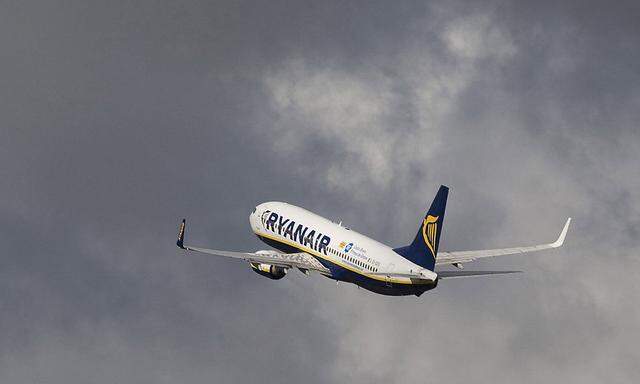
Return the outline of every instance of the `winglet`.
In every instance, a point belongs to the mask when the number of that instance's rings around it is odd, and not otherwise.
[[[550,244],[551,247],[556,248],[561,247],[563,244],[568,231],[569,226],[572,218],[568,218],[563,229],[558,238],[554,243]]]
[[[184,245],[184,238],[186,223],[186,219],[183,219],[179,227],[178,239],[177,240],[176,244],[179,248],[184,249],[185,249]]]

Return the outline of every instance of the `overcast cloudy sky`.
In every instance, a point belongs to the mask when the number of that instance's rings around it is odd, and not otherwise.
[[[640,377],[640,244],[640,6],[638,2],[386,1],[49,1],[0,1],[0,162],[0,383],[295,383],[356,382],[630,383]],[[260,201],[281,200],[300,205],[394,246],[408,244],[440,183],[451,187],[442,250],[459,250],[520,245],[554,240],[568,215],[575,219],[563,250],[475,263],[466,268],[523,269],[525,275],[445,281],[421,297],[387,298],[324,278],[293,272],[278,282],[259,277],[241,262],[180,253],[174,242],[179,218],[188,217],[191,243],[224,249],[252,251],[265,248],[249,230],[248,215]]]

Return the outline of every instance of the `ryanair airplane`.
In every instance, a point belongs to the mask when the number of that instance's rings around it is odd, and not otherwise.
[[[184,244],[185,220],[180,224],[177,246],[183,250],[239,259],[247,261],[256,273],[275,280],[283,278],[290,269],[297,269],[307,275],[311,272],[316,272],[332,279],[351,283],[378,294],[398,296],[403,295],[419,295],[436,287],[440,279],[499,274],[515,273],[521,271],[435,271],[436,266],[450,264],[462,270],[462,264],[481,258],[540,251],[562,246],[572,219],[568,219],[557,240],[552,243],[533,246],[498,249],[451,252],[439,252],[438,248],[443,225],[448,188],[442,185],[422,222],[412,243],[395,249],[297,206],[281,202],[269,202],[258,205],[249,217],[251,228],[258,238],[277,250],[262,250],[254,253],[234,252],[193,247]]]

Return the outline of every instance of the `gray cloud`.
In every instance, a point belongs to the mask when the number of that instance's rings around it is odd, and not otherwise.
[[[140,1],[133,3],[74,2],[39,4],[4,2],[0,7],[0,176],[0,238],[5,246],[0,259],[0,381],[16,383],[206,382],[447,381],[541,382],[629,382],[638,375],[638,284],[632,273],[639,267],[640,181],[638,174],[639,66],[637,4],[454,2],[433,5],[420,2],[315,3],[187,2]],[[248,230],[247,215],[261,201],[283,200],[299,204],[395,246],[410,240],[422,211],[441,182],[452,187],[442,247],[453,249],[501,246],[553,239],[567,215],[576,218],[564,250],[523,258],[516,257],[477,263],[476,268],[522,268],[528,272],[520,277],[448,281],[419,299],[378,297],[355,287],[293,273],[277,283],[259,278],[241,263],[196,256],[184,257],[172,246],[178,218],[188,216],[193,243],[240,250],[265,249]]]

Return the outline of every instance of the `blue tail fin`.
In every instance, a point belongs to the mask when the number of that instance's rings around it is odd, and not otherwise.
[[[438,250],[439,241],[443,226],[445,210],[449,188],[443,185],[439,189],[428,211],[419,228],[417,235],[411,244],[407,246],[393,249],[395,252],[414,263],[432,271],[434,270],[436,258]]]

